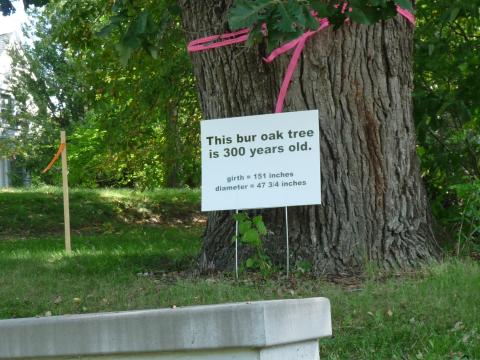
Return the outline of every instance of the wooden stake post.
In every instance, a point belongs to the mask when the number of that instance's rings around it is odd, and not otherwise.
[[[71,254],[72,250],[71,249],[71,244],[70,221],[69,201],[68,180],[67,152],[66,145],[61,154],[62,160],[62,170],[63,190],[64,212],[65,239],[65,248],[67,253]],[[61,130],[61,144],[66,144],[66,136],[65,131]]]

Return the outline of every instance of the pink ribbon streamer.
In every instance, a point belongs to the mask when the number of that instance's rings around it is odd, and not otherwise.
[[[298,38],[276,49],[266,58],[264,58],[264,62],[270,63],[276,59],[277,57],[294,48],[295,49],[283,80],[280,90],[275,109],[275,113],[279,113],[283,112],[284,103],[290,84],[292,78],[298,64],[298,61],[303,51],[306,41],[312,36],[325,29],[330,25],[328,19],[321,19],[319,28],[315,31],[308,31]]]
[[[415,25],[415,18],[414,14],[407,10],[402,8],[401,7],[397,5],[396,10],[397,8],[397,12],[405,18],[413,25]]]
[[[295,48],[281,86],[275,109],[275,113],[279,113],[283,112],[284,103],[292,78],[297,66],[307,40],[314,35],[330,26],[330,24],[327,18],[319,19],[320,25],[318,29],[314,31],[308,31],[296,39],[287,43],[272,51],[270,55],[263,60],[269,64],[279,56]],[[210,36],[195,40],[189,43],[187,48],[190,53],[198,52],[244,42],[248,40],[250,29],[243,29],[236,32],[219,35]],[[411,24],[415,25],[415,16],[410,12],[402,8],[397,5],[397,12],[410,22]],[[342,12],[346,10],[347,4],[344,2]]]
[[[215,35],[202,38],[192,41],[189,43],[187,48],[189,52],[198,52],[221,47],[233,44],[246,42],[248,40],[250,29],[243,29],[236,32],[219,35]]]

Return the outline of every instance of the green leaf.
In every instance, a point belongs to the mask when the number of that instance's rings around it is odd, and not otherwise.
[[[319,23],[317,19],[312,15],[308,8],[305,7],[304,10],[306,20],[305,25],[305,27],[306,29],[314,31],[318,29],[319,25]]]
[[[278,15],[279,19],[275,24],[274,22],[274,28],[280,30],[278,31],[287,32],[291,32],[295,31],[294,26],[295,20],[292,13],[288,11],[282,3],[279,3],[274,12]]]
[[[459,70],[464,74],[466,74],[468,72],[469,64],[467,63],[463,63],[459,65],[458,66]]]
[[[248,258],[246,261],[245,266],[250,269],[255,267],[255,260],[252,258]]]
[[[168,5],[167,10],[170,14],[179,18],[181,17],[182,13],[181,8],[177,2],[176,1]]]
[[[145,32],[149,16],[148,12],[144,10],[139,15],[135,20],[132,26],[133,31],[137,34],[142,34]]]
[[[259,234],[263,236],[267,235],[267,229],[263,221],[262,216],[256,216],[253,220],[253,222],[255,225],[257,229]]]
[[[102,28],[102,29],[95,34],[98,36],[104,38],[109,36],[117,27],[115,24],[110,23]]]
[[[450,13],[450,21],[455,21],[458,16],[460,12],[460,8],[453,8]]]
[[[413,7],[412,2],[409,0],[395,0],[395,4],[400,6],[402,8],[406,10],[412,11],[414,10]]]
[[[359,0],[355,0],[357,1],[352,1],[352,11],[346,12],[346,16],[350,18],[352,21],[360,24],[371,25],[381,20],[385,20],[395,16],[397,13],[396,8],[394,3],[392,2],[385,3],[385,7],[371,6],[364,3]]]
[[[241,212],[239,213],[234,214],[233,218],[237,221],[243,221],[247,219],[248,219],[248,217],[246,213]]]
[[[388,4],[386,3],[390,0],[371,0],[371,5],[377,7],[384,7]]]
[[[313,0],[309,2],[311,3],[310,4],[313,9],[317,14],[318,17],[323,18],[327,18],[331,16],[335,13],[335,9],[334,7],[319,0]]]
[[[300,27],[305,28],[306,22],[306,18],[304,14],[304,10],[305,6],[299,2],[294,0],[289,0],[287,7],[287,8],[289,12],[293,17],[296,21],[298,27]]]
[[[119,12],[123,10],[126,5],[126,0],[116,0],[112,7],[112,11],[115,12]]]
[[[131,47],[126,45],[122,42],[123,43],[119,43],[115,46],[117,51],[118,52],[121,64],[125,66],[127,65],[132,54],[134,49]]]
[[[141,42],[139,38],[137,36],[129,35],[131,36],[126,36],[122,41],[122,45],[125,47],[129,48],[133,51],[137,49],[141,46]]]
[[[148,51],[150,55],[153,59],[158,59],[159,57],[159,52],[157,48],[153,46],[149,46],[148,49]]]
[[[341,13],[340,9],[336,9],[335,13],[330,16],[329,19],[330,23],[333,25],[333,29],[336,30],[340,28],[345,22],[346,18],[346,15],[343,13]]]
[[[239,228],[239,232],[242,236],[243,235],[249,231],[252,227],[252,222],[249,220],[241,220],[243,221],[239,221],[238,228]]]
[[[264,13],[271,5],[275,4],[275,0],[237,0],[235,4],[231,9],[229,13],[229,25],[232,30],[236,30],[244,28],[250,28],[260,20],[261,20]]]
[[[258,233],[255,229],[250,229],[246,231],[243,236],[243,242],[252,246],[257,247],[261,245],[261,242],[260,237]]]
[[[353,22],[361,24],[370,25],[375,23],[378,19],[372,11],[369,11],[369,9],[366,5],[365,7],[353,7],[351,12],[347,12],[346,16],[350,18]]]
[[[265,225],[262,220],[262,222],[257,225],[257,229],[260,235],[264,236],[267,235],[267,229]]]
[[[118,15],[113,16],[109,18],[110,24],[112,24],[117,25],[122,23],[124,21],[128,19],[128,17],[122,14],[118,14]]]
[[[264,37],[261,24],[256,24],[251,29],[247,42],[247,46],[251,46],[255,44],[261,43]]]

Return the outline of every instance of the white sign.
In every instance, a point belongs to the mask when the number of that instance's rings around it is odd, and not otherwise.
[[[202,211],[265,208],[321,204],[319,128],[318,111],[306,111],[201,121],[202,173]]]

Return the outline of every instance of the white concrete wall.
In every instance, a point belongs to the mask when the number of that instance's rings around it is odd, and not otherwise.
[[[312,299],[287,300],[203,306],[169,309],[81,315],[28,319],[0,320],[0,359],[66,359],[111,360],[115,359],[134,360],[263,360],[319,360],[318,339],[332,334],[329,300],[324,298]]]

